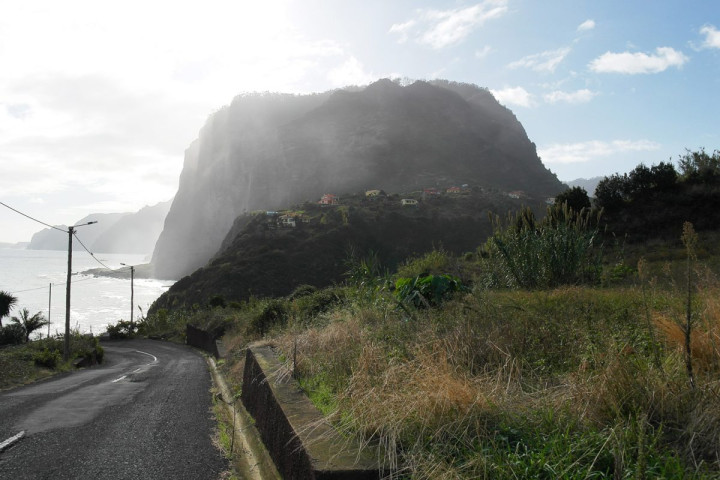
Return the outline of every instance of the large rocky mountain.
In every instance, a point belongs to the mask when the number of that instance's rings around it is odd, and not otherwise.
[[[91,248],[96,239],[109,228],[122,218],[131,213],[96,213],[86,216],[74,223],[74,225],[81,225],[90,222],[98,222],[95,224],[81,227],[76,229],[76,235],[86,247]],[[27,249],[34,250],[67,250],[68,246],[68,234],[56,229],[46,228],[35,233],[32,237]],[[77,241],[73,241],[73,250],[78,251],[84,249]],[[56,226],[63,230],[68,230],[66,225]]]
[[[172,201],[168,201],[144,207],[140,211],[133,213],[97,213],[91,214],[77,221],[75,225],[83,224],[94,220],[99,223],[76,229],[76,235],[80,240],[90,251],[100,253],[124,253],[147,254],[152,252],[162,229],[165,219]],[[27,248],[34,250],[66,250],[68,242],[67,234],[55,229],[46,228],[34,234]],[[83,250],[82,246],[76,240],[73,244],[73,250]],[[67,226],[61,225],[61,229],[66,230]]]
[[[489,91],[475,86],[444,81],[418,82],[404,87],[389,80],[381,80],[361,90],[339,90],[320,94],[299,96],[281,94],[243,95],[211,116],[195,142],[187,149],[179,188],[156,246],[152,260],[157,278],[179,278],[204,265],[217,251],[236,218],[246,211],[277,208],[308,200],[317,201],[322,194],[381,189],[392,192],[410,191],[425,187],[464,184],[522,191],[535,196],[552,196],[563,189],[561,182],[540,162],[535,147],[512,112],[498,103]]]
[[[121,218],[99,236],[93,244],[93,251],[111,253],[125,253],[148,254],[153,252],[156,242],[163,228],[164,222],[171,205],[171,200],[151,206],[145,206],[139,211]]]

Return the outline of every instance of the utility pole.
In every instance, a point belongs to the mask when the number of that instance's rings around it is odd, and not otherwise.
[[[134,311],[133,313],[134,305],[134,266],[130,266],[131,278],[131,307],[130,324],[131,330],[134,324],[133,320],[134,318]],[[126,264],[122,263],[121,264],[121,265],[128,266]]]
[[[49,285],[49,289],[48,310],[48,338],[50,338],[50,334],[51,316],[51,308],[52,288],[52,283],[50,283]]]
[[[65,326],[64,349],[63,357],[65,361],[69,360],[70,350],[70,310],[71,288],[72,256],[72,238],[76,227],[94,224],[98,221],[92,221],[87,223],[79,225],[71,226],[68,229],[68,264],[66,286],[66,313]]]

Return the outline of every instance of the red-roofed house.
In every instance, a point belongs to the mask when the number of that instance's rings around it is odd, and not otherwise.
[[[334,194],[324,194],[318,203],[321,205],[337,205],[341,202],[338,196]]]

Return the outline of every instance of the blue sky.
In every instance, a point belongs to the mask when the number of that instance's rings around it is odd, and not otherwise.
[[[292,0],[255,2],[218,0],[170,1],[31,0],[0,3],[0,200],[50,224],[71,223],[92,212],[132,211],[170,198],[176,192],[184,152],[210,114],[239,94],[248,91],[315,92],[350,85],[364,85],[383,77],[414,79],[442,78],[489,88],[521,121],[547,167],[564,180],[629,171],[641,162],[648,164],[675,159],[687,149],[720,149],[719,91],[720,83],[720,6],[717,1],[511,0],[460,1]],[[27,241],[41,226],[4,209],[0,213],[0,241]]]

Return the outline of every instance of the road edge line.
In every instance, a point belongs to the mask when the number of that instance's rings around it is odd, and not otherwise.
[[[0,444],[0,453],[9,448],[20,440],[25,435],[25,431],[20,431],[19,433],[12,437],[11,437]]]

